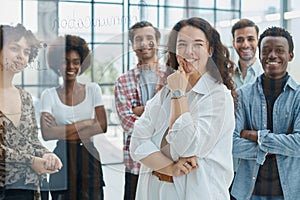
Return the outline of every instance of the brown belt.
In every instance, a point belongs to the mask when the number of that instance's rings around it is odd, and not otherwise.
[[[66,141],[69,143],[76,144],[80,144],[80,145],[92,142],[91,138],[86,138],[88,139],[85,139],[71,140]]]
[[[164,181],[168,182],[173,183],[173,177],[165,174],[160,173],[156,171],[152,171],[152,174],[157,177],[158,177],[160,181]]]

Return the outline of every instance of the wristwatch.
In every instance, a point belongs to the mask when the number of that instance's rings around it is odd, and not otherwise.
[[[183,96],[185,96],[185,92],[181,90],[177,89],[173,91],[172,94],[171,99],[178,99]]]

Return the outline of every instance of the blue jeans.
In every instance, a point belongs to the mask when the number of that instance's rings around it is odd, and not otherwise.
[[[250,200],[284,200],[283,196],[277,197],[270,197],[260,196],[252,195]]]

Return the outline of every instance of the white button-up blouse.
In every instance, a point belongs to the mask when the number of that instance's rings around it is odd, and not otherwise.
[[[205,73],[191,90],[186,94],[190,111],[183,114],[176,120],[166,137],[167,142],[170,144],[170,153],[173,161],[177,161],[181,157],[187,157],[196,155],[198,158],[198,168],[185,175],[174,177],[174,185],[178,199],[192,200],[196,199],[211,200],[224,200],[229,199],[229,194],[228,189],[233,178],[232,145],[233,132],[235,127],[234,108],[234,103],[230,92],[225,85],[217,82],[209,73]],[[132,159],[138,161],[155,152],[160,151],[160,146],[163,136],[169,125],[169,120],[171,101],[171,96],[168,89],[164,88],[152,99],[147,103],[144,113],[135,123],[130,147]],[[152,191],[151,187],[147,184],[151,178],[157,178],[150,173],[154,170],[142,164],[140,175],[138,183],[137,196],[146,200],[149,196],[148,193],[165,192],[169,191]],[[161,163],[161,168],[166,167],[165,163]],[[161,184],[171,184],[166,182],[161,181]],[[160,163],[159,159],[152,162]]]

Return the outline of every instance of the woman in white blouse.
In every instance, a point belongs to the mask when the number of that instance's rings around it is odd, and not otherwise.
[[[200,18],[189,18],[178,22],[171,31],[168,42],[168,56],[167,65],[172,67],[178,71],[168,77],[168,85],[151,100],[146,104],[144,113],[135,125],[130,148],[133,159],[141,162],[142,164],[137,191],[137,199],[150,200],[192,200],[196,199],[211,200],[225,200],[230,198],[228,190],[233,177],[232,154],[232,134],[235,126],[234,121],[234,106],[236,99],[236,95],[230,74],[233,68],[233,63],[229,59],[229,50],[221,43],[219,34],[208,22]]]

